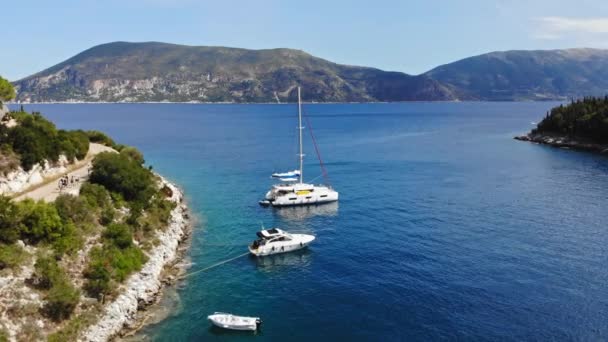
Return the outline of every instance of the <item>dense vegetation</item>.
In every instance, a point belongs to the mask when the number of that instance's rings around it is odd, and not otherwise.
[[[69,317],[76,307],[80,300],[80,292],[71,283],[63,270],[58,264],[56,258],[44,257],[39,257],[35,265],[35,273],[33,277],[34,284],[41,289],[48,291],[45,297],[46,303],[42,310],[47,316],[56,321],[60,321]]]
[[[2,102],[8,101],[14,98],[16,94],[14,89],[11,83],[7,80],[0,76],[0,104],[2,104]]]
[[[565,106],[561,105],[552,109],[538,125],[538,127],[531,133],[545,133],[563,135],[571,137],[582,138],[599,143],[608,143],[608,96],[602,98],[588,97],[581,100],[573,101],[569,104]]]
[[[62,194],[52,203],[31,200],[13,201],[8,197],[0,196],[0,271],[18,271],[19,267],[35,258],[35,272],[29,281],[29,285],[42,292],[45,303],[38,313],[56,322],[71,318],[64,328],[48,338],[59,341],[73,339],[80,326],[90,319],[86,311],[72,317],[81,300],[82,295],[87,295],[102,302],[116,294],[116,288],[131,274],[140,269],[147,259],[145,251],[156,243],[154,233],[165,227],[175,204],[167,199],[171,194],[169,188],[159,188],[158,179],[144,163],[143,155],[135,148],[118,145],[101,132],[61,132],[40,115],[17,112],[15,116],[23,129],[23,135],[30,135],[34,141],[28,149],[11,144],[14,133],[4,131],[3,141],[19,152],[20,156],[31,154],[48,158],[68,150],[66,143],[71,142],[76,158],[87,149],[90,140],[120,148],[120,153],[105,152],[97,155],[93,162],[89,180],[82,185],[79,195]],[[80,271],[84,284],[81,289],[77,288],[68,273],[68,265],[78,258],[78,252],[83,249],[85,242],[93,244]],[[36,247],[37,253],[28,252],[30,246]]]
[[[86,156],[89,146],[89,138],[86,132],[80,131],[69,131],[57,129],[54,124],[46,119],[39,113],[34,113],[30,114],[23,111],[10,112],[4,120],[12,118],[16,120],[17,125],[13,127],[9,127],[6,125],[0,125],[0,149],[3,155],[15,153],[21,165],[25,170],[29,170],[35,163],[41,163],[46,160],[52,162],[57,162],[61,154],[65,155],[69,160],[82,159]]]

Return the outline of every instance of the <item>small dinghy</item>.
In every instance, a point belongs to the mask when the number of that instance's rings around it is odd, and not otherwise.
[[[216,326],[221,328],[235,330],[256,331],[259,327],[261,325],[261,321],[259,317],[255,317],[237,316],[232,314],[226,313],[216,312],[213,314],[208,316],[208,320],[209,320]]]

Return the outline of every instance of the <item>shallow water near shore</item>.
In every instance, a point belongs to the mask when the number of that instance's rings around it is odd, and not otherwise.
[[[296,106],[292,105],[112,104],[65,104],[25,105],[26,110],[39,110],[63,128],[99,129],[123,143],[139,147],[155,170],[184,188],[190,207],[201,223],[194,228],[189,256],[194,271],[242,254],[262,224],[318,236],[309,250],[259,259],[246,256],[189,277],[176,289],[179,300],[166,319],[144,328],[136,337],[159,341],[231,340],[358,341],[462,339],[471,340],[607,340],[608,292],[607,246],[608,157],[515,141],[511,137],[529,131],[555,103],[429,103],[305,105],[332,183],[342,197],[335,205],[282,209],[260,208],[257,203],[271,184],[270,173],[296,167]],[[229,332],[211,328],[205,316],[216,311],[259,316],[265,321],[258,334]],[[322,174],[307,135],[305,179],[311,180]]]

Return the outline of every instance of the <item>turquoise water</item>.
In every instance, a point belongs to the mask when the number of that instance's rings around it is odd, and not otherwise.
[[[179,305],[169,318],[142,331],[153,340],[188,341],[208,340],[373,341],[398,340],[608,340],[607,232],[608,158],[515,141],[512,136],[529,130],[554,103],[409,103],[405,104],[339,104],[306,106],[333,186],[340,192],[341,201],[336,205],[278,210],[258,207],[257,203],[271,184],[269,173],[295,168],[295,105],[191,105],[187,104],[29,105],[25,108],[40,110],[64,128],[100,128],[124,143],[139,147],[154,168],[183,187],[199,223],[195,228],[190,254],[193,271],[244,253],[261,224],[317,235],[315,243],[306,251],[255,260],[247,256],[189,278],[179,289]],[[226,332],[211,328],[205,317],[216,310],[263,317],[264,325],[258,334]],[[307,144],[306,174],[309,180],[321,174],[311,145]]]

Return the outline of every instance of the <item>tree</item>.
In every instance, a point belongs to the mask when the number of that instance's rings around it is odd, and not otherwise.
[[[110,152],[103,152],[96,156],[93,162],[93,170],[90,177],[90,182],[101,185],[113,192],[120,194],[125,200],[129,201],[138,202],[143,205],[147,204],[149,200],[155,191],[154,186],[154,180],[150,171],[142,167],[140,163],[129,156]]]
[[[124,147],[120,152],[121,155],[124,155],[137,162],[138,164],[143,165],[145,162],[144,158],[142,153],[134,147],[127,146],[129,147]]]
[[[18,223],[19,221],[18,210],[15,204],[11,201],[9,197],[4,196],[0,196],[0,241],[4,242],[9,244],[14,242],[19,238],[20,232]]]
[[[64,280],[64,275],[57,262],[55,259],[47,256],[42,256],[37,259],[35,265],[35,269],[34,273],[32,277],[33,284],[40,289],[49,289],[56,284]]]
[[[61,321],[69,317],[77,306],[80,299],[80,292],[71,284],[66,279],[52,286],[46,297],[47,302],[43,308],[43,312],[55,321]]]
[[[115,216],[115,211],[110,194],[106,188],[98,184],[92,184],[87,182],[81,187],[80,196],[85,200],[89,207],[100,211],[99,221],[102,225],[106,225],[112,222]]]
[[[85,226],[93,222],[94,219],[92,210],[89,207],[86,201],[81,196],[77,197],[69,194],[62,194],[55,199],[55,206],[59,215],[65,223],[72,222],[80,227]]]
[[[127,248],[131,246],[133,242],[132,232],[129,226],[125,224],[117,224],[115,223],[108,226],[103,236],[111,242],[115,246],[122,249]]]
[[[3,102],[12,100],[16,96],[15,91],[12,85],[9,81],[5,79],[0,76],[0,104]]]
[[[66,274],[54,258],[46,257],[40,257],[35,264],[35,272],[33,278],[35,284],[39,289],[48,290],[46,297],[46,303],[42,309],[42,312],[55,321],[60,321],[69,317],[76,307],[80,299],[80,293],[70,282]]]
[[[22,238],[32,243],[36,243],[40,241],[52,242],[63,235],[64,231],[64,225],[54,205],[43,201],[33,202],[35,201],[29,200],[20,201],[18,205],[21,217],[20,230]]]

